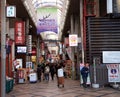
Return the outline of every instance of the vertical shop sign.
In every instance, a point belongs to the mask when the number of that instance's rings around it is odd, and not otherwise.
[[[32,35],[28,35],[28,53],[31,54],[32,54]]]
[[[23,21],[19,21],[15,23],[15,43],[18,44],[24,44],[25,42],[25,32],[24,28],[25,30],[24,23]]]

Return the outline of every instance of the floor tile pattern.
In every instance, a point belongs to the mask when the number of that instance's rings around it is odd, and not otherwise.
[[[57,80],[52,81],[51,79],[49,82],[41,81],[43,82],[32,83],[26,82],[28,83],[14,85],[14,87],[12,91],[11,92],[6,94],[6,97],[120,97],[120,91],[113,89],[109,87],[100,88],[96,89],[91,87],[87,88],[84,88],[80,86],[80,82],[77,80],[65,79],[65,83],[64,88],[60,87],[59,89],[57,86]]]

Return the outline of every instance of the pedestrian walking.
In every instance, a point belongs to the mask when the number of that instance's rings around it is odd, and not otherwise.
[[[58,77],[58,88],[61,84],[63,88],[64,86],[64,73],[63,68],[60,64],[57,72],[59,73],[57,73]]]
[[[45,73],[44,71],[45,80],[48,81],[49,81],[49,76],[50,68],[48,62],[45,67]]]
[[[85,87],[86,89],[87,85],[87,80],[89,72],[89,64],[87,62],[84,67],[81,69],[81,73],[83,81],[83,87]]]
[[[44,74],[45,70],[45,63],[43,61],[41,64],[42,74],[43,75],[41,75],[43,80],[45,80]]]
[[[54,80],[55,68],[54,64],[51,64],[50,69],[51,79]]]
[[[42,69],[40,65],[38,65],[37,69],[37,73],[38,81],[42,82],[41,81],[41,79]]]

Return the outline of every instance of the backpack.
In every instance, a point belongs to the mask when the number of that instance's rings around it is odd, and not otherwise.
[[[50,69],[47,65],[45,68],[45,73],[49,73]]]

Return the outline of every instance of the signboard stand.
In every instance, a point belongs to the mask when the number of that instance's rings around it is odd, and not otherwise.
[[[111,83],[115,83],[111,86],[113,86],[113,88],[118,88],[120,86],[116,83],[119,82],[120,82],[120,77],[119,72],[120,74],[119,67],[120,69],[120,64],[107,64],[108,74],[108,81]]]

